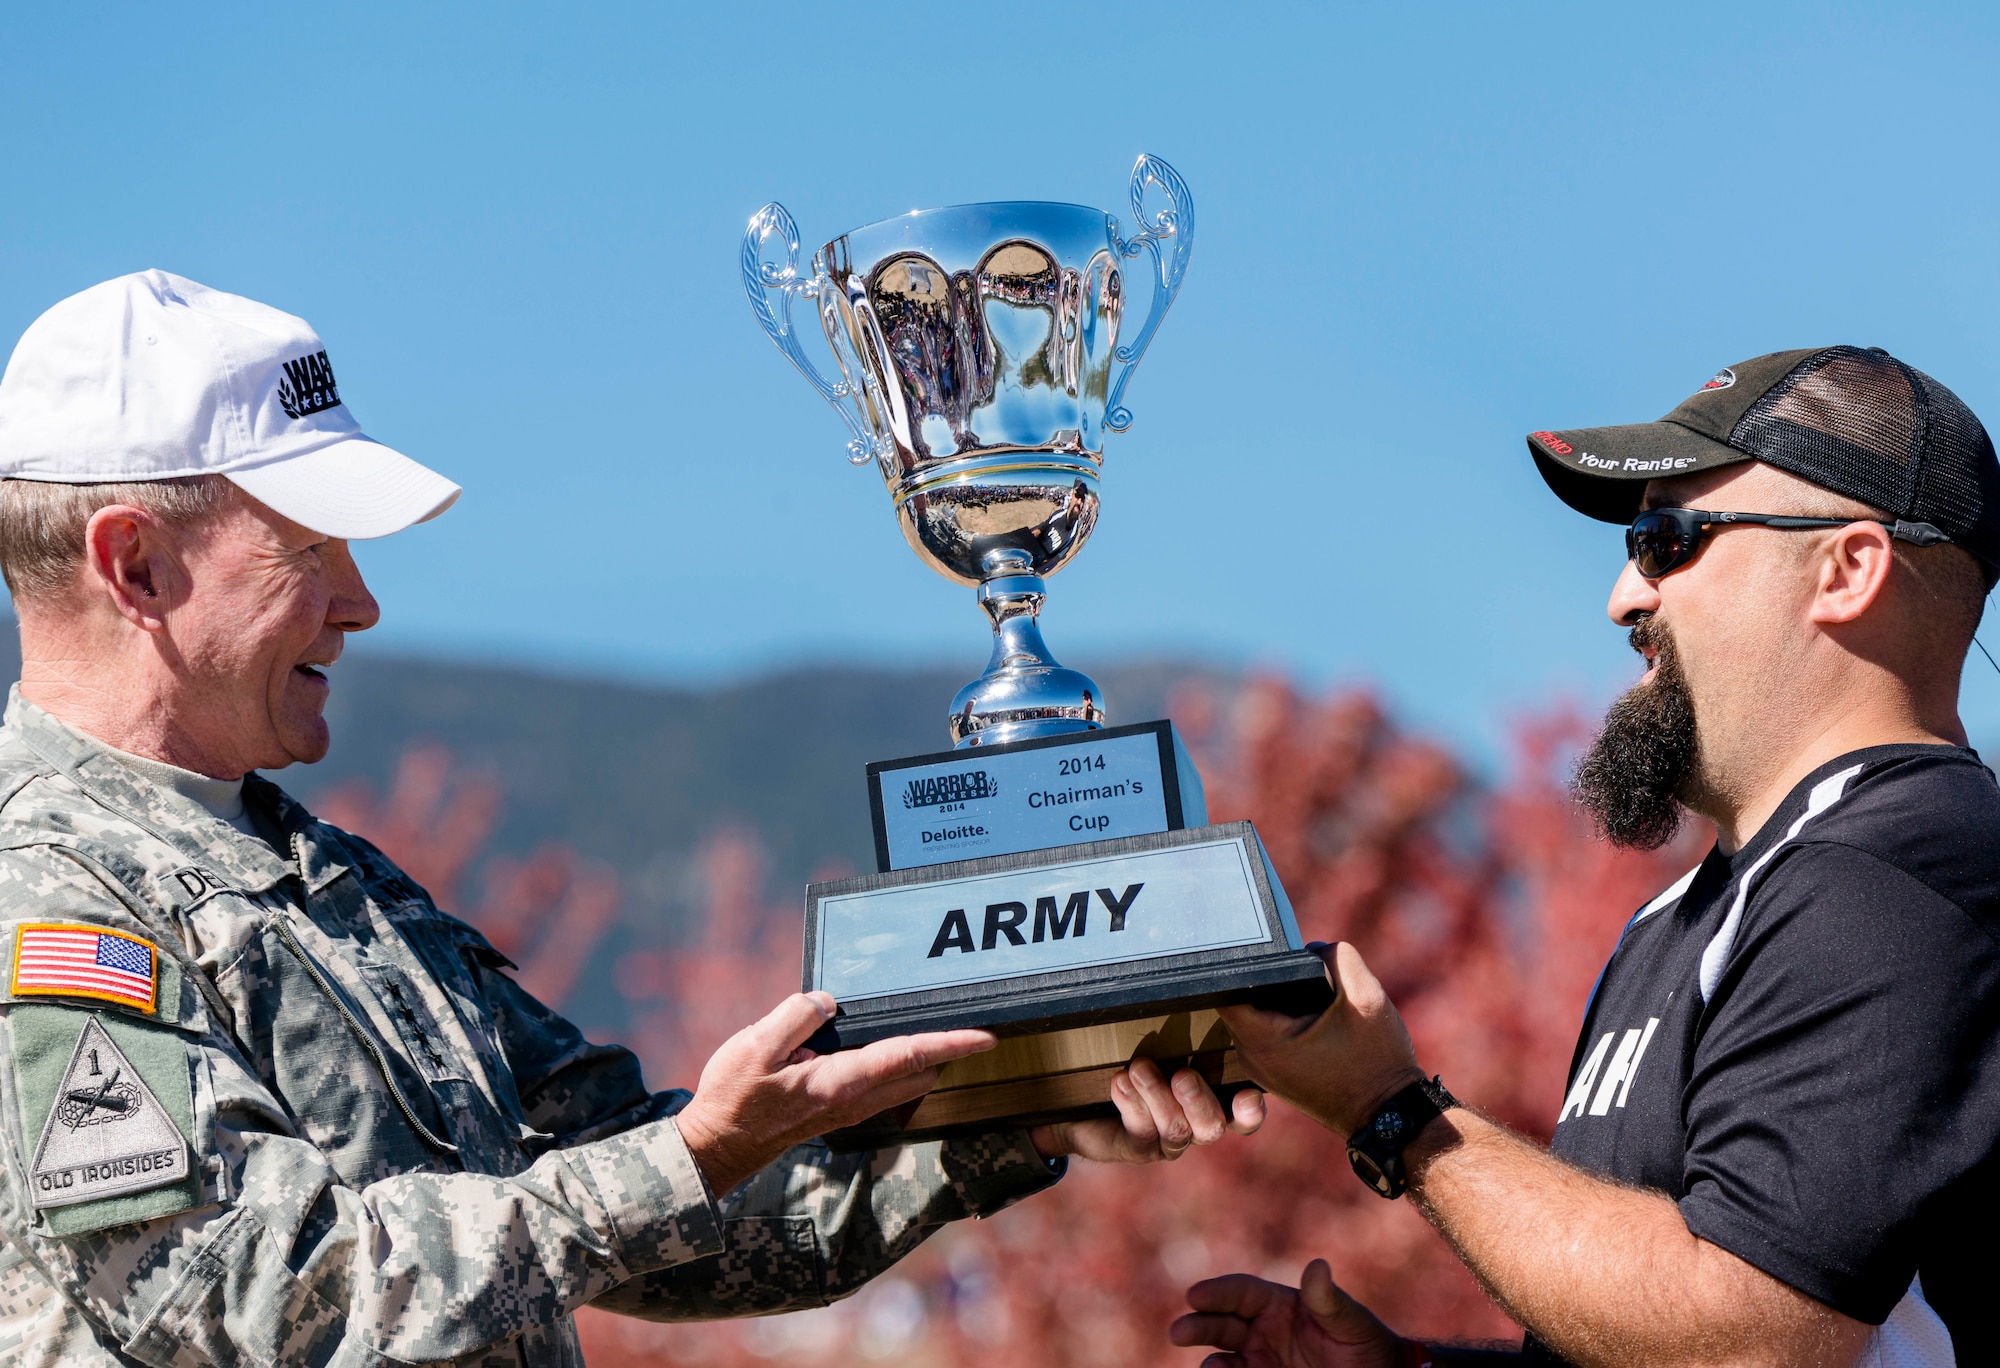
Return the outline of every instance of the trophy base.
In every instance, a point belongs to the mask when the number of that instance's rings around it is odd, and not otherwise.
[[[1005,1039],[994,1050],[944,1066],[937,1087],[920,1099],[824,1137],[831,1148],[844,1152],[1049,1123],[1118,1115],[1110,1094],[1111,1081],[1135,1058],[1152,1058],[1169,1078],[1183,1068],[1193,1068],[1224,1101],[1252,1083],[1241,1067],[1234,1043],[1215,1010],[1202,1010]]]
[[[831,990],[841,1005],[807,1045],[824,1053],[907,1034],[974,1026],[1002,1037],[996,1049],[945,1066],[936,1089],[920,1100],[828,1137],[838,1149],[876,1148],[930,1136],[1003,1130],[1048,1121],[1112,1114],[1109,1082],[1133,1057],[1152,1057],[1169,1071],[1186,1064],[1231,1091],[1245,1081],[1216,1008],[1239,1002],[1306,1017],[1334,1001],[1322,960],[1301,945],[1288,907],[1248,822],[1173,831],[815,884],[808,889],[805,987]]]
[[[1095,1062],[1123,1064],[1148,1040],[1173,1038],[1171,1023],[1225,1005],[1247,1004],[1292,1015],[1314,1016],[1334,1001],[1323,963],[1315,952],[1298,948],[1256,948],[1249,954],[1213,952],[1176,956],[1175,960],[1104,965],[1068,972],[912,992],[879,1001],[841,1001],[834,1016],[806,1042],[807,1048],[824,1054],[902,1035],[970,1028],[989,1030],[1002,1038],[1000,1046],[977,1059],[1033,1058],[1032,1050],[1050,1051],[1055,1072],[1065,1068],[1063,1050],[1082,1047],[1055,1043],[1055,1037],[1102,1042],[1114,1037],[1082,1035],[1090,1030],[1112,1028],[1132,1037],[1124,1052]],[[1167,1051],[1159,1058],[1234,1046],[1189,1044],[1186,1049]],[[1051,1041],[1019,1054],[1024,1040]],[[961,1062],[946,1069],[970,1068]]]
[[[1246,822],[1207,825],[1200,778],[1171,724],[1162,721],[871,764],[867,769],[879,872],[807,887],[803,988],[831,992],[840,1007],[807,1044],[823,1053],[905,1034],[973,1027],[1001,1036],[997,1049],[947,1065],[928,1096],[826,1138],[838,1149],[870,1149],[941,1135],[988,1133],[1044,1122],[1113,1115],[1110,1081],[1136,1057],[1153,1058],[1168,1072],[1191,1066],[1225,1095],[1248,1084],[1216,1008],[1240,1002],[1300,1016],[1315,1015],[1334,1000],[1321,959],[1303,947],[1288,899],[1252,826]]]

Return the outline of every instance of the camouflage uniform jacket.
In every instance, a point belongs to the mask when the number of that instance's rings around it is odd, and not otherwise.
[[[15,694],[0,732],[0,938],[11,972],[0,984],[0,1364],[580,1364],[572,1313],[585,1304],[656,1320],[714,1318],[820,1305],[849,1293],[952,1219],[990,1213],[1053,1182],[1060,1169],[1039,1159],[1020,1132],[850,1156],[802,1145],[718,1201],[708,1191],[672,1120],[687,1092],[647,1093],[630,1052],[592,1044],[502,973],[508,962],[474,928],[449,916],[369,843],[318,821],[266,780],[246,781],[245,804],[270,843],[247,837],[179,794],[154,785]],[[95,997],[42,989],[25,930],[111,947],[128,977],[153,945],[154,1001],[116,987]],[[131,1158],[140,1122],[180,1132],[151,1158]],[[91,1143],[116,1162],[56,1170]]]

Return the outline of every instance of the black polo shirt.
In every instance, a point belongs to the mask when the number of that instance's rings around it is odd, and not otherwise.
[[[1672,1196],[1692,1232],[1845,1314],[1878,1326],[1891,1362],[1954,1362],[1984,1362],[2000,1338],[1988,1328],[2000,1279],[2000,902],[2000,788],[1971,750],[1903,745],[1857,750],[1802,780],[1750,843],[1730,857],[1713,850],[1699,867],[1632,918],[1589,1002],[1552,1148],[1571,1163]],[[1555,1361],[1529,1337],[1529,1361]]]

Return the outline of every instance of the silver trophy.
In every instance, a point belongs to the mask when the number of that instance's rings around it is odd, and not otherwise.
[[[877,872],[807,886],[802,987],[832,992],[841,1005],[812,1048],[842,1049],[905,1032],[979,1025],[1005,1037],[993,1052],[947,1066],[930,1095],[828,1140],[845,1148],[1112,1112],[1110,1083],[1135,1053],[1197,1070],[1221,1091],[1246,1083],[1215,1006],[1244,1000],[1303,1014],[1331,1001],[1321,962],[1303,947],[1281,885],[1250,823],[1209,825],[1200,777],[1170,720],[1108,725],[1102,690],[1052,657],[1037,626],[1047,577],[1073,559],[1096,527],[1104,434],[1131,426],[1122,393],[1183,282],[1194,219],[1186,184],[1163,160],[1142,155],[1131,174],[1132,237],[1105,211],[1049,202],[982,203],[913,213],[849,232],[822,246],[803,275],[795,220],[775,202],[751,217],[740,255],[744,283],[759,323],[848,425],[850,460],[878,466],[909,544],[935,571],[976,590],[995,634],[987,671],[956,694],[949,721],[954,750],[869,763],[867,773]],[[794,322],[796,300],[814,302],[839,375],[830,380],[808,357]],[[1145,261],[1144,322],[1124,328],[1130,264]],[[1155,192],[1167,203],[1149,219],[1144,201]]]
[[[1088,676],[1060,665],[1044,644],[1037,621],[1050,576],[1078,553],[1097,523],[1104,433],[1126,431],[1133,419],[1121,396],[1179,289],[1192,251],[1193,205],[1186,184],[1164,160],[1145,154],[1132,169],[1128,198],[1139,231],[1127,239],[1116,215],[1078,205],[1037,202],[984,203],[913,212],[835,237],[814,255],[810,276],[799,270],[800,236],[792,216],[775,201],[751,216],[742,247],[742,278],[753,309],[768,336],[840,415],[851,434],[849,460],[881,471],[907,542],[934,570],[976,590],[995,632],[988,669],[953,698],[949,726],[956,748],[987,746],[1101,728],[1107,719],[1102,691]],[[794,300],[814,302],[840,378],[829,380],[805,353],[794,317]],[[1121,343],[1128,264],[1144,257],[1151,275],[1145,320]],[[1167,204],[1148,220],[1143,203],[1150,186]],[[783,247],[782,263],[765,259],[773,238]]]

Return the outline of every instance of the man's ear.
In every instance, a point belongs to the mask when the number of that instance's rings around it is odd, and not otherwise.
[[[1895,548],[1889,529],[1874,521],[1857,521],[1832,532],[1816,554],[1817,587],[1810,612],[1811,621],[1825,626],[1856,621],[1880,598],[1889,579]]]
[[[167,609],[182,596],[180,590],[185,583],[174,532],[151,512],[135,506],[115,504],[96,510],[85,527],[86,584],[93,590],[104,593],[121,616],[143,631],[154,632],[165,630]]]

